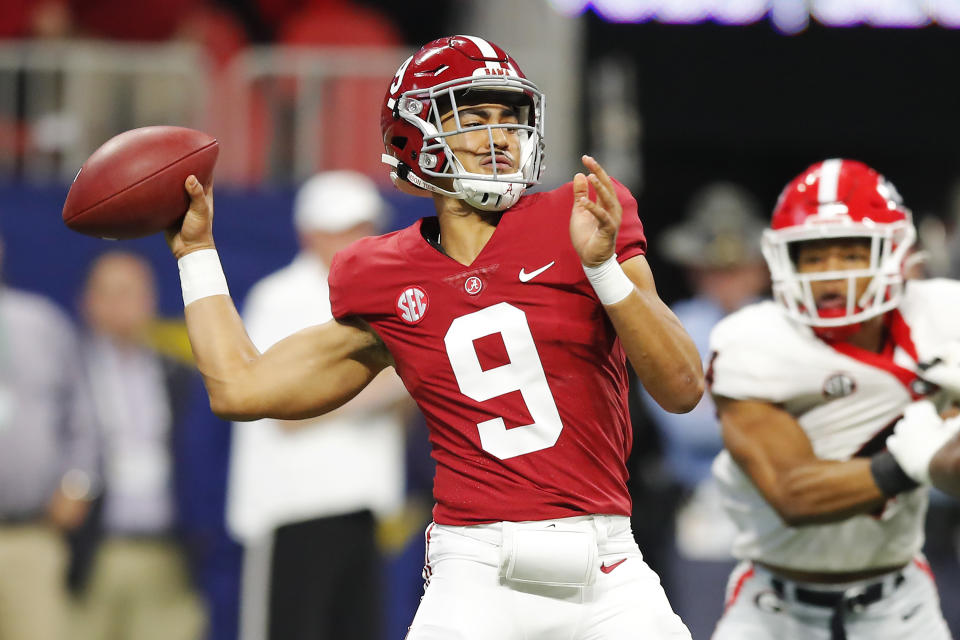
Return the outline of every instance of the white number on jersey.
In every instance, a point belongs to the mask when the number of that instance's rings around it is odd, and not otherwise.
[[[556,444],[563,427],[554,398],[551,392],[524,311],[504,302],[454,319],[444,338],[448,357],[461,392],[475,401],[481,402],[519,390],[533,420],[532,424],[507,429],[502,416],[477,424],[482,448],[500,459],[506,459],[552,447]],[[501,335],[510,363],[484,371],[481,367],[473,341],[496,333]]]

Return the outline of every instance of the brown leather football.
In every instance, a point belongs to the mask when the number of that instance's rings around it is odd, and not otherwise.
[[[88,235],[113,239],[126,239],[146,236],[163,231],[186,213],[190,200],[184,186],[185,179],[193,173],[204,186],[210,185],[219,149],[217,140],[203,132],[187,128],[171,126],[150,126],[127,131],[110,139],[94,152],[81,167],[67,195],[62,214],[64,222],[70,229]]]

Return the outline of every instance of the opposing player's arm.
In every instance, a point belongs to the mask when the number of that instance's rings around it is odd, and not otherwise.
[[[824,460],[817,457],[808,437],[799,424],[789,413],[769,402],[749,400],[737,400],[715,396],[725,447],[771,506],[775,509],[787,525],[796,526],[840,521],[857,514],[872,512],[882,506],[887,498],[874,481],[870,458],[856,458],[845,461]]]
[[[931,460],[929,466],[929,472],[933,486],[955,497],[960,499],[960,434],[956,434],[941,447]]]
[[[261,355],[247,334],[239,314],[224,285],[199,294],[185,306],[185,316],[190,342],[209,395],[212,410],[221,417],[232,420],[251,420],[266,417],[295,420],[318,416],[337,408],[359,393],[382,369],[392,363],[389,352],[372,329],[360,320],[345,322],[332,321],[303,330],[279,342]],[[177,260],[196,252],[213,249],[213,186],[205,191],[193,175],[184,184],[192,202],[182,221],[167,231],[167,242]],[[209,281],[218,281],[207,269],[184,280],[195,280],[210,289]],[[182,278],[187,267],[181,263]]]
[[[583,264],[588,277],[600,297],[640,381],[657,403],[667,411],[681,413],[691,411],[700,400],[704,389],[704,380],[701,360],[694,343],[677,318],[658,296],[649,266],[644,256],[634,256],[618,266],[614,261],[616,240],[623,216],[623,209],[611,179],[595,159],[584,155],[583,162],[591,175],[576,174],[573,181],[574,201],[570,223],[571,241]],[[598,194],[596,201],[589,200],[588,182]]]
[[[676,316],[659,297],[651,271],[645,257],[641,255],[628,259],[620,265],[635,287],[633,292],[620,302],[604,306],[640,382],[655,401],[668,412],[681,413],[692,410],[699,401],[704,389],[704,382],[701,359],[693,341]]]

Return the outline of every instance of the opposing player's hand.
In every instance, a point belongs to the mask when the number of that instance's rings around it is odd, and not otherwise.
[[[960,341],[953,341],[945,345],[933,359],[920,365],[921,371],[920,375],[924,380],[936,384],[956,399],[960,400]]]
[[[932,403],[926,399],[912,403],[905,409],[903,418],[895,425],[894,432],[886,441],[887,448],[907,475],[917,482],[923,484],[930,484],[930,461],[939,449],[960,430],[960,416],[943,420]]]
[[[583,264],[592,267],[600,265],[612,256],[615,250],[616,237],[622,217],[622,208],[616,195],[612,181],[600,164],[592,157],[584,155],[582,159],[584,165],[590,172],[588,176],[578,172],[573,179],[574,201],[570,221],[570,234],[572,243]],[[590,200],[588,184],[592,185],[597,197],[596,201]]]
[[[215,248],[212,230],[213,214],[213,184],[204,189],[195,176],[191,175],[186,180],[184,186],[190,197],[190,205],[183,219],[166,230],[166,238],[172,252],[177,259],[198,250]]]

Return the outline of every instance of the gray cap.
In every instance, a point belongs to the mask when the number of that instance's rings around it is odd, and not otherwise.
[[[387,204],[373,180],[363,174],[352,171],[330,171],[315,175],[302,185],[297,193],[294,204],[294,225],[298,232],[320,231],[332,233],[343,231],[364,222],[369,222],[377,226],[381,225],[388,208]]]
[[[762,259],[760,240],[766,225],[759,212],[759,207],[754,196],[740,186],[727,182],[715,182],[707,185],[694,194],[687,209],[687,214],[683,222],[667,229],[661,236],[659,241],[661,253],[671,261],[685,266],[715,268],[732,267]]]

